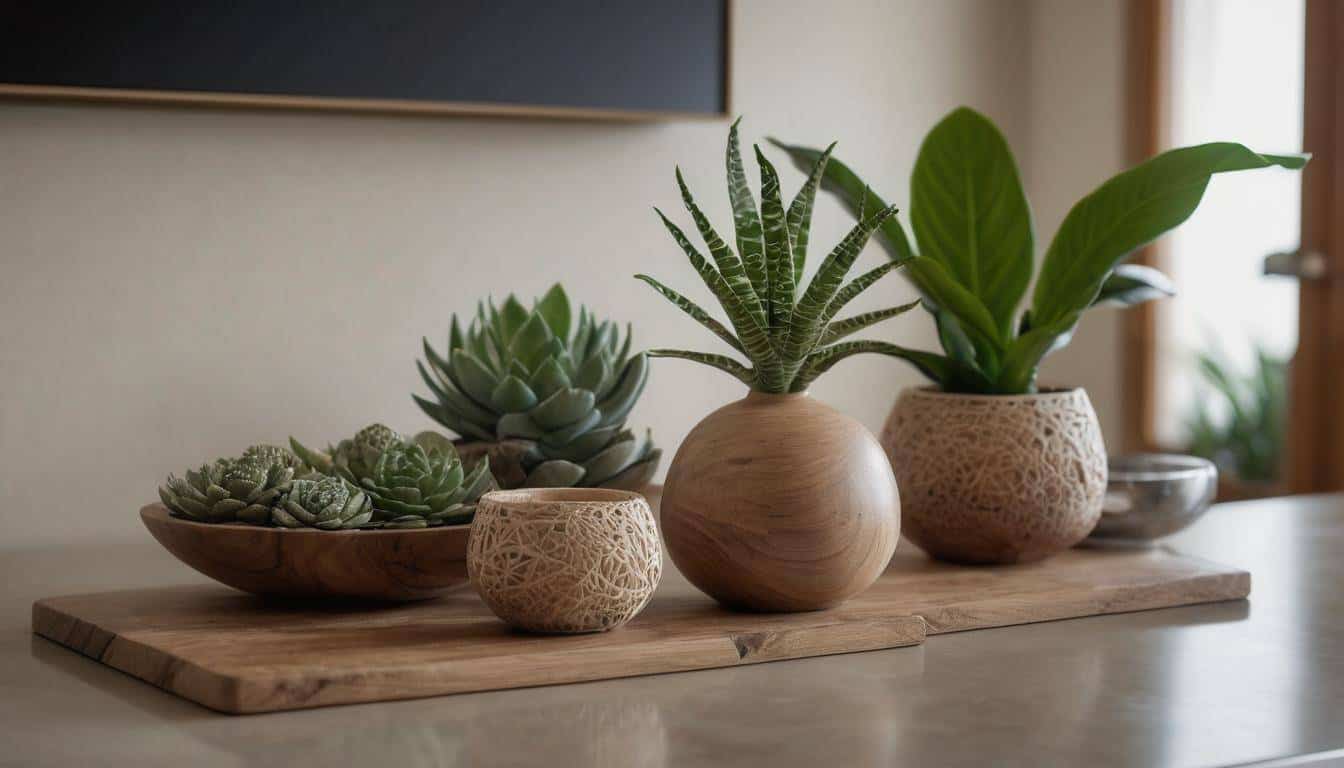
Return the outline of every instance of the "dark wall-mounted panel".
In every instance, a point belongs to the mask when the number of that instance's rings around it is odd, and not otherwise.
[[[329,0],[322,2],[259,0],[132,0],[128,1],[50,0],[3,4],[5,21],[0,27],[0,92],[19,95],[378,110],[629,117],[722,116],[728,111],[728,0],[555,0]]]

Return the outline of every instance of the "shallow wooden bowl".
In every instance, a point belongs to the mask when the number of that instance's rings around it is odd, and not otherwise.
[[[453,590],[468,588],[466,555],[470,524],[425,529],[328,531],[271,528],[238,524],[204,524],[173,517],[164,505],[157,503],[141,508],[141,519],[154,538],[183,563],[221,583],[253,594],[293,598],[336,598],[393,601],[427,600]]]

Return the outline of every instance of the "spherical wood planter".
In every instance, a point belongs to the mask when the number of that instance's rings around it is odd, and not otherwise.
[[[420,529],[327,531],[314,529],[291,529],[238,524],[208,524],[173,517],[165,506],[157,502],[141,509],[141,519],[153,537],[183,563],[219,582],[249,593],[277,597],[401,601],[424,600],[467,587],[466,553],[469,524]]]
[[[802,611],[833,607],[870,586],[883,571],[894,551],[899,536],[900,502],[893,474],[877,440],[859,423],[805,394],[768,394],[755,392],[710,414],[691,431],[672,461],[661,502],[662,530],[669,553],[681,572],[697,587],[730,608],[761,611]]]
[[[504,621],[520,629],[548,633],[578,633],[610,630],[625,623],[646,606],[659,581],[662,565],[661,546],[652,512],[644,497],[634,492],[597,488],[549,488],[491,492],[480,498],[468,545],[467,563],[470,580],[488,607]]]
[[[880,437],[902,489],[905,515],[904,534],[933,557],[960,563],[1011,563],[1037,560],[1073,546],[1088,535],[1100,517],[1107,478],[1107,458],[1098,421],[1086,393],[1081,388],[1026,395],[987,396],[944,393],[929,389],[908,389],[901,394]]]

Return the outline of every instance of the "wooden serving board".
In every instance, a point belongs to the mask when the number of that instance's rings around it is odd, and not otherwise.
[[[473,593],[462,592],[433,601],[406,605],[337,608],[265,601],[219,586],[179,586],[50,598],[33,604],[34,632],[117,669],[218,711],[248,713],[572,682],[710,668],[919,644],[929,634],[1243,598],[1249,593],[1249,573],[1161,549],[1130,551],[1079,549],[1030,565],[967,568],[932,562],[905,541],[875,587],[837,609],[815,613],[772,615],[732,613],[719,608],[670,569],[650,606],[626,627],[600,635],[541,637],[513,632],[491,615]]]

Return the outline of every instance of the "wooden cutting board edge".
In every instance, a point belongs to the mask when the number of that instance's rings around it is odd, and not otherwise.
[[[634,653],[602,647],[509,654],[470,662],[383,664],[357,673],[315,665],[291,667],[283,672],[204,667],[177,657],[151,641],[118,634],[63,611],[58,603],[76,596],[41,599],[32,605],[33,633],[136,678],[222,713],[245,714],[581,682],[708,669],[918,645],[926,638],[926,624],[920,616],[842,617],[814,625],[770,627],[762,630],[696,634],[641,642]]]

